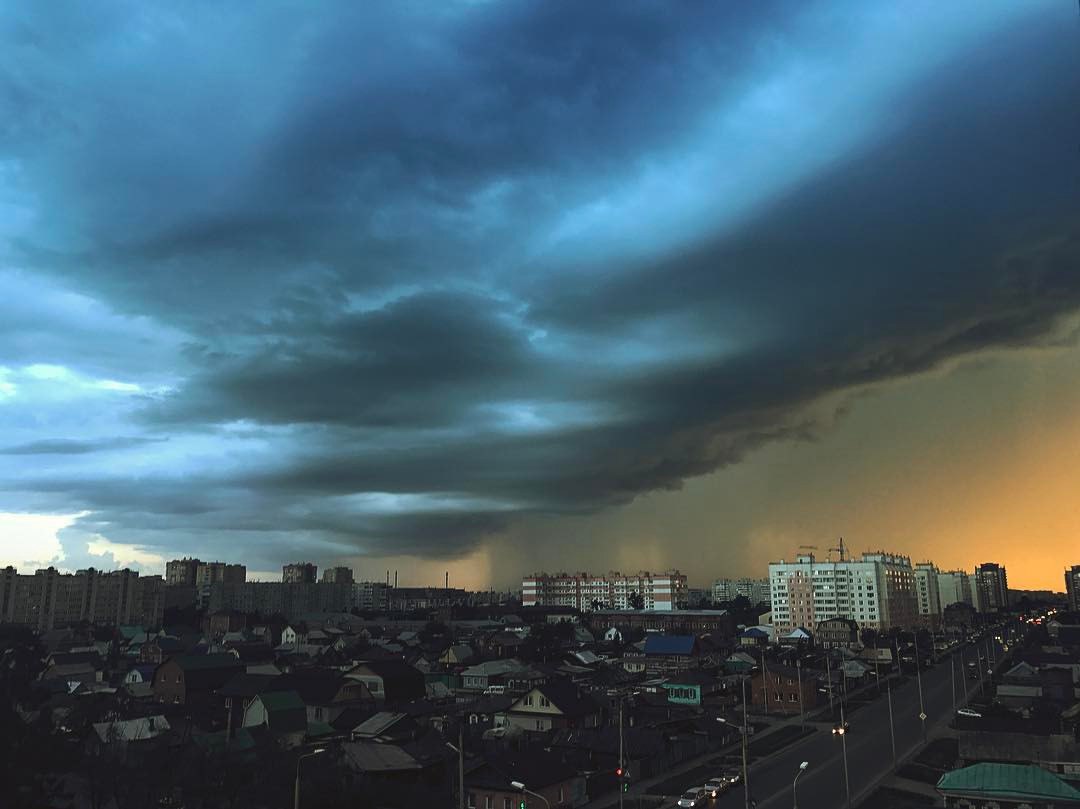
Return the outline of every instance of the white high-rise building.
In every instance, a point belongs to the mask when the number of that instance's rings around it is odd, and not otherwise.
[[[918,611],[920,623],[924,626],[931,629],[937,629],[941,623],[942,611],[939,588],[939,571],[933,563],[929,562],[917,563],[914,569],[915,583],[918,602]]]
[[[840,617],[854,619],[861,628],[887,629],[893,627],[912,627],[918,624],[918,603],[914,574],[909,557],[883,552],[863,553],[860,560],[817,561],[811,554],[800,554],[792,564],[783,561],[769,564],[773,623],[780,637],[799,627],[804,627],[812,632],[821,621]]]
[[[633,609],[632,596],[640,594],[644,609],[666,611],[673,610],[686,603],[688,596],[687,577],[675,569],[664,573],[655,574],[645,571],[634,574],[624,574],[613,571],[601,576],[585,573],[536,574],[522,579],[522,606],[568,606],[583,611],[598,609]]]

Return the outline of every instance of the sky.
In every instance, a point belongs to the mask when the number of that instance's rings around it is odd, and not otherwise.
[[[400,583],[511,587],[532,570],[682,569],[695,587],[722,576],[754,575],[805,545],[892,550],[951,569],[993,560],[1008,566],[1011,587],[1062,589],[1061,569],[1080,560],[1080,30],[1074,2],[751,3],[541,2],[260,3],[258,11],[195,3],[0,3],[0,565],[131,566],[152,573],[179,555],[246,563],[252,575],[274,577],[287,560],[351,565],[363,579],[398,571]]]

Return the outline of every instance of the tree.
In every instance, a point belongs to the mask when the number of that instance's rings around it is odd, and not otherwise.
[[[631,608],[637,610],[643,610],[645,607],[645,602],[644,598],[640,592],[635,591],[631,593],[628,599]]]

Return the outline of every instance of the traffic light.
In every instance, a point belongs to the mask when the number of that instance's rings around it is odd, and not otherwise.
[[[519,809],[526,809],[526,799],[522,798],[519,803]]]
[[[629,788],[629,781],[625,780],[623,781],[622,790],[624,792],[628,792]]]
[[[615,770],[616,777],[621,778],[623,775],[623,769],[620,767]]]

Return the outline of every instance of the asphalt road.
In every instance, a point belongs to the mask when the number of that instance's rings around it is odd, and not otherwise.
[[[750,768],[751,795],[758,809],[776,809],[793,806],[792,781],[802,761],[809,761],[809,767],[798,780],[798,804],[805,809],[842,809],[847,805],[841,739],[830,733],[816,733]],[[867,704],[847,718],[849,729],[846,739],[852,806],[856,806],[892,768],[888,701],[884,696]],[[897,758],[901,761],[922,744],[918,684],[914,676],[908,682],[894,689],[892,695]],[[949,657],[944,656],[931,668],[922,672],[923,702],[927,716],[926,731],[929,738],[935,727],[947,724],[953,717],[952,680]],[[965,662],[974,661],[977,647],[984,656],[982,676],[986,677],[985,654],[986,645],[984,640],[955,653],[956,669],[956,705],[964,705]],[[710,804],[712,809],[738,809],[744,805],[743,786],[739,784]],[[1002,645],[994,643],[995,662],[1002,657]],[[967,680],[969,692],[974,693],[977,682]]]

